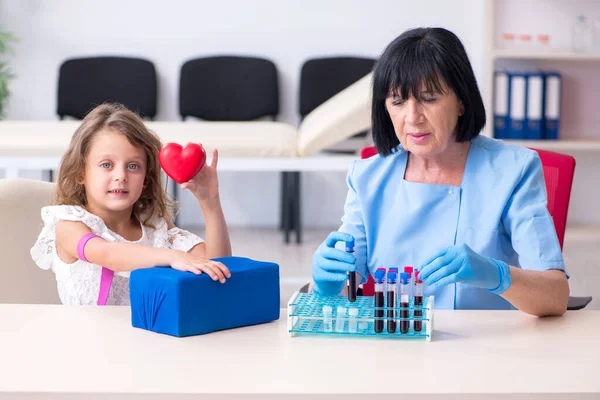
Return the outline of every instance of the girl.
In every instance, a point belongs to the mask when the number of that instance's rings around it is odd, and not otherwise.
[[[178,228],[171,223],[173,207],[161,185],[161,171],[158,161],[158,154],[161,147],[160,139],[146,128],[139,116],[120,105],[102,104],[90,112],[75,133],[61,163],[53,206],[43,207],[41,214],[44,226],[31,252],[32,258],[40,268],[53,270],[56,275],[58,291],[63,304],[94,304],[129,305],[129,272],[134,269],[168,265],[175,269],[200,274],[204,272],[223,283],[231,274],[224,265],[209,258],[231,256],[231,248],[227,228],[219,198],[217,172],[218,152],[214,150],[212,163],[203,167],[196,177],[180,187],[190,190],[197,199],[204,214],[206,225],[206,242],[194,234]]]

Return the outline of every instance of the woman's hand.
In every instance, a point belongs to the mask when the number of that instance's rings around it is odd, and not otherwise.
[[[214,148],[212,157],[211,164],[205,164],[198,174],[189,181],[182,184],[181,188],[190,190],[198,200],[213,200],[219,198],[218,178],[217,174],[218,154],[218,150]]]
[[[207,273],[214,281],[218,280],[222,283],[225,283],[226,279],[231,277],[231,273],[225,265],[219,262],[204,258],[200,258],[191,254],[181,251],[175,250],[173,259],[170,264],[171,268],[181,271],[190,272],[197,274]]]
[[[487,289],[495,293],[500,294],[507,290],[510,285],[510,275],[509,266],[504,262],[490,258],[481,256],[475,252],[465,244],[461,244],[447,248],[424,263],[419,272],[419,279],[423,280],[424,284],[437,288],[453,283],[460,282]]]
[[[353,254],[334,248],[335,244],[340,241],[354,243],[354,238],[350,235],[346,233],[336,231],[329,234],[325,241],[318,248],[313,257],[312,275],[314,283],[313,291],[323,295],[336,295],[340,293],[343,288],[344,283],[348,278],[348,272],[356,272],[356,258]]]

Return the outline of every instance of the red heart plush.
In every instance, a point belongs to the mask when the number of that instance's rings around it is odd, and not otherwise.
[[[193,178],[202,168],[205,164],[206,160],[206,154],[202,145],[194,143],[188,143],[183,147],[176,143],[167,143],[161,149],[159,153],[159,162],[166,174],[179,184],[185,183]]]

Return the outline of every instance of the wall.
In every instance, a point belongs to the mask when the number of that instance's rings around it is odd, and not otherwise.
[[[242,54],[266,57],[275,62],[279,69],[281,106],[280,120],[293,124],[298,123],[297,108],[299,72],[303,61],[312,57],[339,55],[351,55],[377,57],[389,42],[407,28],[421,26],[443,26],[453,31],[464,41],[478,78],[482,77],[483,53],[483,2],[479,0],[432,0],[420,2],[393,0],[316,0],[192,1],[93,0],[49,1],[37,0],[15,1],[5,0],[0,2],[0,23],[19,38],[11,66],[17,77],[11,84],[12,95],[7,118],[23,120],[55,120],[57,72],[62,61],[71,57],[106,55],[121,55],[145,57],[154,62],[159,74],[159,120],[177,120],[177,89],[179,68],[185,60],[199,56],[221,54]],[[279,216],[279,173],[223,173],[221,177],[222,197],[228,221],[232,225],[276,226]],[[344,173],[305,173],[303,177],[303,219],[305,226],[336,226],[341,216],[346,190]],[[198,209],[190,196],[184,196],[182,218],[185,224],[200,222]]]

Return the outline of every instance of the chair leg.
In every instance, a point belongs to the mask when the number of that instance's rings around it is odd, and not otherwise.
[[[301,214],[301,173],[298,171],[293,172],[294,176],[293,182],[294,182],[293,200],[294,208],[293,216],[295,233],[296,233],[296,243],[299,244],[302,242],[302,237]]]
[[[178,199],[178,187],[176,182],[172,180],[171,180],[173,185],[172,190],[172,198],[175,203]],[[179,226],[179,213],[177,213],[174,218],[174,222],[173,220],[174,225]]]
[[[280,202],[281,200],[280,209],[280,213],[279,230],[282,231],[284,230],[285,223],[286,191],[287,178],[288,176],[286,171],[282,171],[280,175],[281,176],[280,195]]]
[[[282,222],[284,233],[284,242],[289,245],[290,239],[290,232],[292,228],[293,221],[292,220],[292,192],[293,186],[292,177],[290,172],[284,172],[285,178],[282,184],[283,195],[282,198]]]

